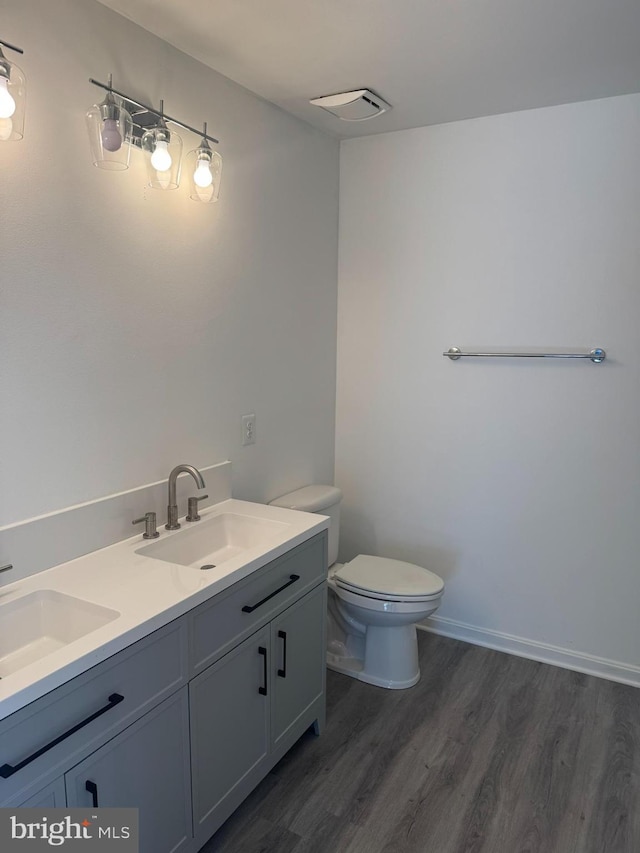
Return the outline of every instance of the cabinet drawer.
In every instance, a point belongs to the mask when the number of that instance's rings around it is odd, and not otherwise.
[[[267,565],[194,610],[189,617],[190,663],[192,673],[200,672],[272,618],[304,593],[325,579],[327,570],[326,532],[323,532]]]
[[[168,625],[91,669],[0,722],[0,805],[16,797],[37,781],[41,784],[58,775],[98,747],[181,686],[186,683],[187,657],[186,622],[182,618]]]

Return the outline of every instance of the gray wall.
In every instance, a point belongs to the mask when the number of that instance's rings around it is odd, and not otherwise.
[[[18,62],[26,72],[29,88],[25,140],[0,146],[1,206],[0,376],[2,399],[0,414],[0,525],[164,478],[178,461],[204,465],[227,458],[233,462],[235,496],[263,500],[310,481],[329,481],[333,475],[338,184],[338,143],[256,97],[92,0],[8,0],[2,3],[2,37],[26,49]],[[215,206],[189,201],[186,184],[172,193],[146,189],[142,152],[133,151],[131,169],[122,173],[105,173],[92,166],[83,115],[102,93],[87,82],[90,75],[104,81],[111,70],[115,86],[157,106],[164,96],[166,111],[197,127],[208,119],[210,132],[220,137],[224,168],[221,201]],[[240,415],[253,410],[257,416],[257,445],[242,449]],[[184,132],[184,153],[198,146],[199,138]]]
[[[640,683],[638,602],[640,598],[640,358],[638,353],[640,178],[640,94],[512,114],[347,141],[342,144],[341,177],[336,483],[344,488],[342,560],[362,551],[421,563],[445,578],[446,593],[435,628],[466,639]],[[453,345],[463,348],[544,349],[605,347],[608,362],[448,360],[441,353]]]

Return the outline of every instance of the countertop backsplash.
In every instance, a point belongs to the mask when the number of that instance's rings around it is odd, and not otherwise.
[[[158,527],[161,531],[166,519],[167,503],[167,481],[163,480],[23,521],[0,528],[0,565],[12,564],[14,568],[0,574],[1,587],[132,536],[138,531],[142,539],[145,525],[132,526],[132,521],[150,511],[157,512]],[[231,462],[225,461],[199,469],[205,478],[207,499],[200,504],[201,508],[231,498]],[[187,498],[198,492],[191,477],[179,477],[177,481],[177,493],[181,517],[186,514]]]

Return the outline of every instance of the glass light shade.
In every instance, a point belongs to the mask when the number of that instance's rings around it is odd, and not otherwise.
[[[26,82],[24,74],[18,65],[6,60],[0,48],[0,141],[14,141],[22,139],[24,135],[24,124],[26,101]]]
[[[144,133],[141,141],[142,147],[147,153],[147,164],[148,186],[153,188],[166,190],[176,189],[179,185],[181,170],[182,146],[182,139],[174,132],[169,130],[164,126],[160,126]]]
[[[124,170],[129,167],[133,127],[133,123],[130,115],[118,102],[110,92],[103,102],[92,107],[86,115],[87,126],[90,142],[93,164],[99,168],[109,170]]]
[[[219,153],[211,150],[209,146],[204,144],[187,155],[187,166],[190,182],[190,199],[206,203],[218,202],[219,197],[222,169],[222,159]]]

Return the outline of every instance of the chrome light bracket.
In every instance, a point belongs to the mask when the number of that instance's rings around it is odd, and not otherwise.
[[[168,142],[170,131],[165,127],[168,122],[191,132],[214,144],[219,144],[219,140],[212,136],[202,132],[164,113],[163,109],[157,110],[112,87],[110,76],[108,85],[89,77],[89,82],[96,86],[105,90],[121,99],[123,108],[132,116],[133,126],[132,144],[139,148],[143,148],[143,136],[150,130],[166,128]],[[149,150],[145,142],[144,149]]]
[[[2,49],[3,47],[23,55],[24,51],[22,49],[7,42],[0,39],[0,76],[1,76],[8,80],[10,79],[11,69],[11,64],[9,60],[7,60]]]

